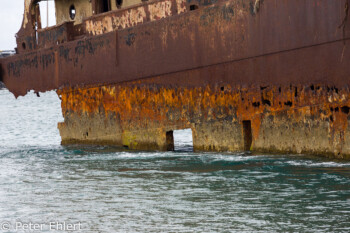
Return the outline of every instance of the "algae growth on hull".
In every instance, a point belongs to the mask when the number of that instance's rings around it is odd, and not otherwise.
[[[86,144],[106,144],[117,145],[140,150],[165,150],[169,148],[168,132],[179,129],[191,128],[193,132],[193,145],[195,151],[241,151],[246,150],[270,152],[297,153],[307,153],[324,155],[330,157],[348,159],[350,154],[349,140],[350,132],[348,128],[350,99],[348,90],[331,88],[322,85],[302,86],[291,86],[246,88],[225,86],[216,89],[209,86],[201,88],[172,88],[140,83],[107,86],[59,90],[58,93],[61,97],[64,122],[59,124],[63,144],[79,143]]]

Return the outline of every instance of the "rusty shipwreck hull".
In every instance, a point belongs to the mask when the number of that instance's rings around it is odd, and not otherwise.
[[[195,151],[230,151],[245,150],[299,153],[315,153],[340,158],[350,158],[349,100],[350,69],[348,0],[274,0],[254,1],[232,0],[212,3],[192,11],[179,10],[182,5],[175,1],[166,1],[172,13],[162,19],[152,21],[148,13],[144,17],[146,23],[114,25],[109,23],[108,14],[86,20],[85,36],[59,44],[38,48],[28,52],[21,52],[15,56],[1,60],[2,78],[9,90],[17,96],[26,94],[28,90],[43,91],[56,90],[61,97],[64,122],[59,124],[63,144],[78,143],[109,144],[126,146],[133,149],[167,150],[172,148],[171,131],[190,127],[193,131]]]

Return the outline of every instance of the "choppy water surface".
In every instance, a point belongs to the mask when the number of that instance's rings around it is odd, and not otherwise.
[[[55,93],[47,93],[38,98],[33,94],[16,99],[5,90],[1,90],[0,98],[0,222],[6,221],[12,224],[19,221],[45,224],[51,221],[71,223],[81,223],[81,232],[256,232],[292,231],[297,232],[350,232],[350,162],[331,161],[310,157],[279,155],[269,155],[221,154],[182,152],[160,153],[119,151],[109,147],[63,147],[59,145],[60,139],[57,128],[57,122],[62,120],[59,100]],[[186,142],[186,132],[181,132],[177,135],[183,140],[177,148],[181,150]],[[11,229],[7,232],[17,232]]]

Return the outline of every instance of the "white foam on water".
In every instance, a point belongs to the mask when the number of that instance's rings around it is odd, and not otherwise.
[[[319,162],[312,160],[290,160],[284,162],[290,165],[297,166],[315,167],[350,167],[350,163],[348,162]]]

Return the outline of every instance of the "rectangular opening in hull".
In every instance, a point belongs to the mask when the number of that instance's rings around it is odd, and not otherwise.
[[[244,144],[244,149],[245,151],[249,151],[251,150],[252,140],[252,136],[251,121],[249,120],[242,122],[243,126],[243,130]]]
[[[173,131],[169,131],[167,132],[166,133],[166,139],[167,151],[174,151],[174,140]]]
[[[198,6],[196,5],[190,5],[190,11],[197,10],[198,8]]]
[[[182,130],[174,130],[173,134],[174,136],[174,150],[176,151],[180,151],[193,152],[193,141],[192,130],[190,129],[184,129]]]

